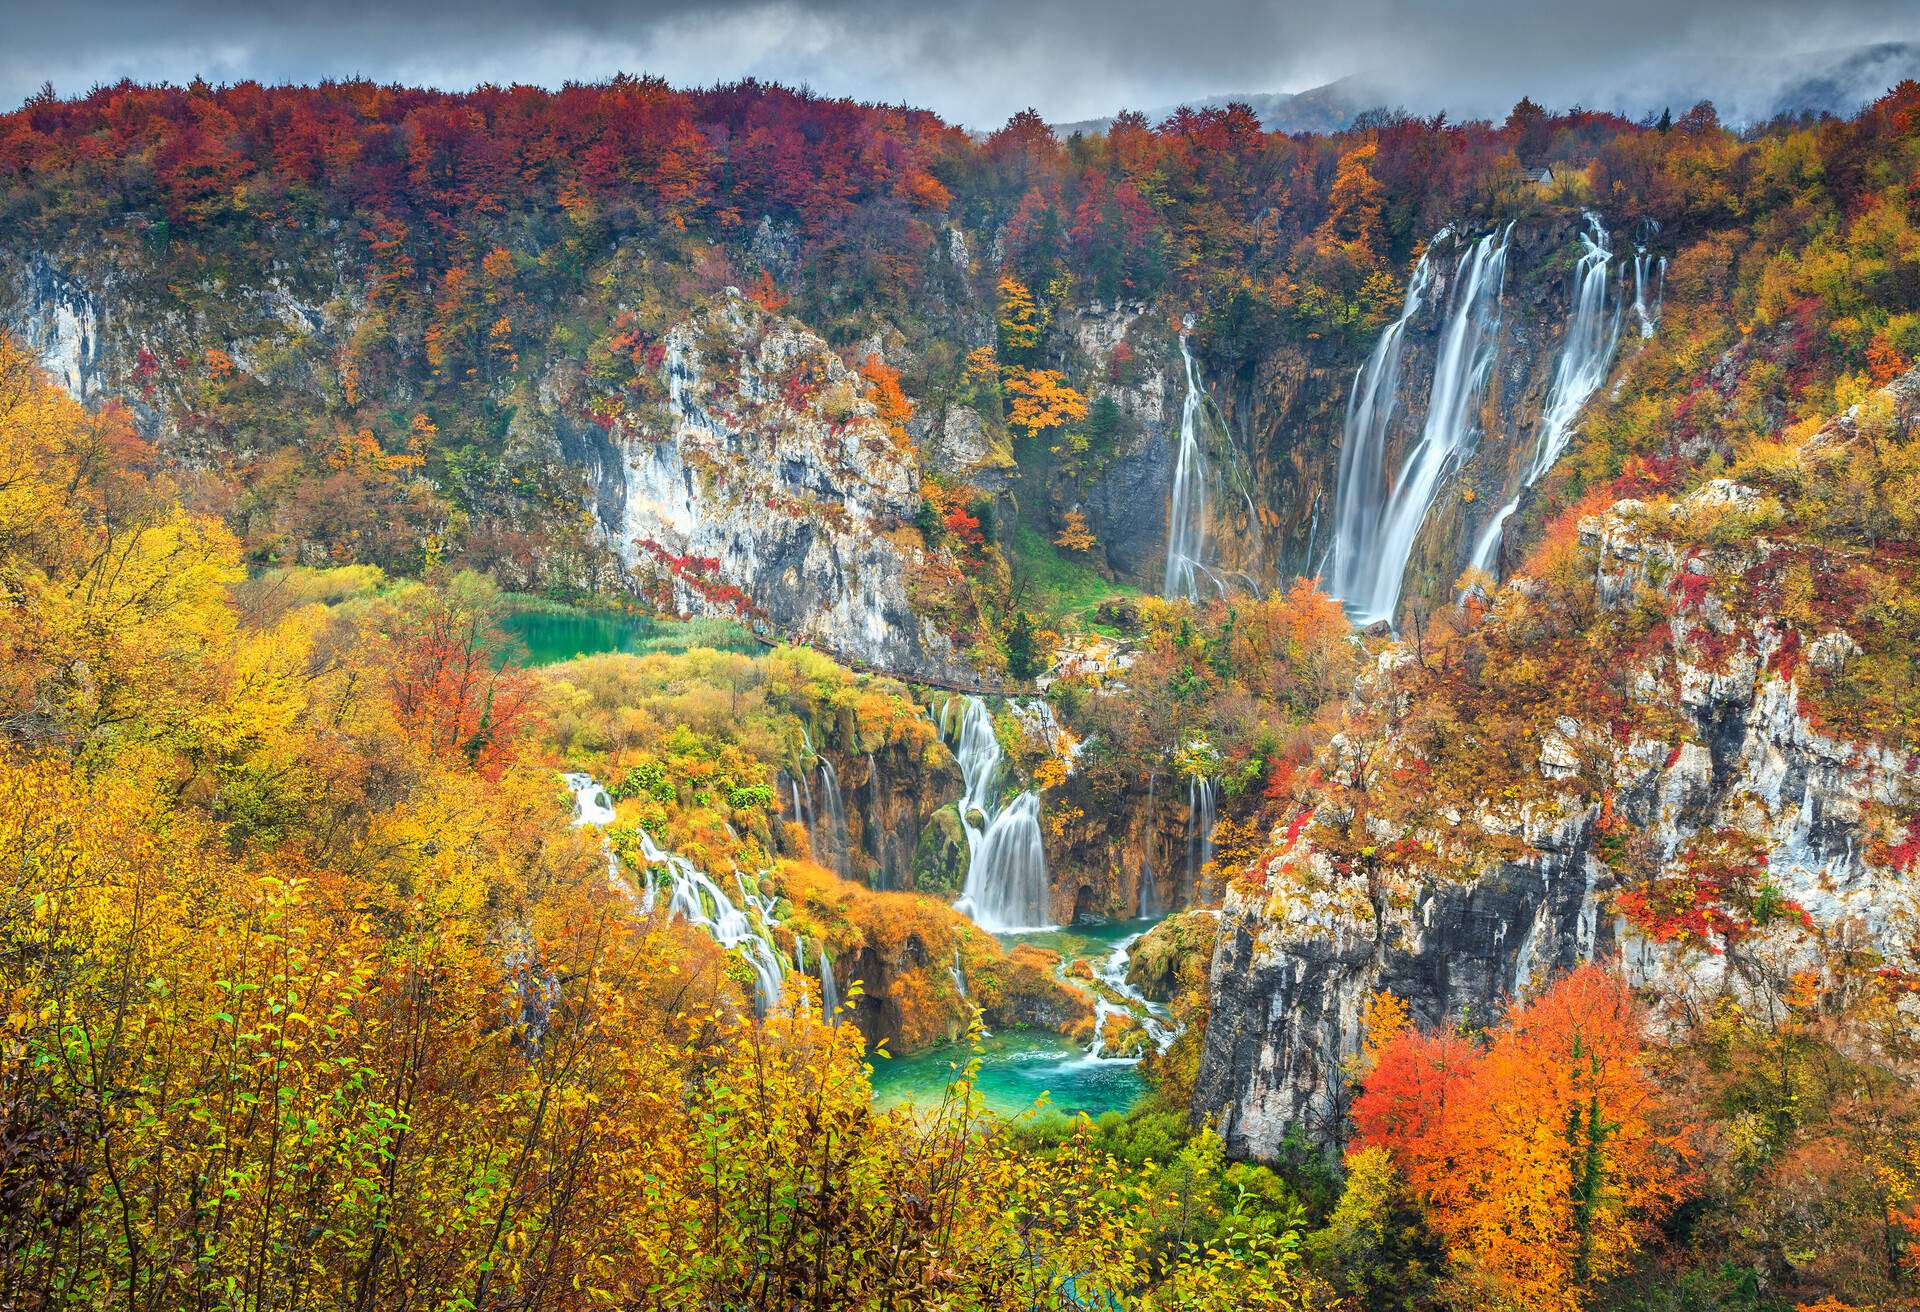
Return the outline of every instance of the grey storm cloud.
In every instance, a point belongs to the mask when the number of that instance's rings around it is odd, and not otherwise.
[[[1523,93],[1549,106],[1644,109],[1702,94],[1763,104],[1765,85],[1829,68],[1837,50],[1920,38],[1913,0],[1619,0],[1603,5],[1556,0],[1001,0],[628,0],[431,0],[427,3],[115,0],[0,0],[0,102],[16,104],[48,82],[64,95],[123,79],[299,82],[346,75],[459,89],[482,83],[594,81],[622,71],[654,74],[683,86],[753,77],[864,99],[919,104],[972,127],[991,127],[1027,105],[1057,122],[1223,94],[1296,91],[1352,75],[1382,102],[1461,116],[1498,116]],[[1885,70],[1871,60],[1853,70],[1869,96]]]

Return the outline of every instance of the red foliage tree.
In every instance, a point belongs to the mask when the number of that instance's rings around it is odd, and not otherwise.
[[[1596,1282],[1623,1269],[1650,1229],[1682,1194],[1681,1137],[1656,1128],[1663,1119],[1644,1062],[1641,1015],[1622,979],[1598,966],[1585,966],[1560,979],[1539,998],[1518,1007],[1480,1044],[1455,1034],[1393,1033],[1374,1048],[1363,1091],[1354,1102],[1355,1147],[1386,1147],[1444,1241],[1463,1281],[1482,1287],[1489,1300],[1573,1312]]]

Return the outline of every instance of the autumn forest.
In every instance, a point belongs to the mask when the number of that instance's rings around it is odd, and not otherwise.
[[[1727,123],[1708,100],[1643,115],[1547,106],[1549,85],[1491,118],[1364,108],[1324,131],[1291,131],[1237,100],[1058,129],[1033,109],[976,132],[930,112],[745,80],[694,89],[628,77],[444,92],[361,80],[119,82],[0,113],[0,1309],[1287,1309],[1293,1312],[1897,1312],[1920,1303],[1920,83],[1903,80],[1861,107]]]

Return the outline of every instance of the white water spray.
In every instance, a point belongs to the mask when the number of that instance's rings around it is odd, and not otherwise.
[[[1597,214],[1587,212],[1588,231],[1579,235],[1583,250],[1574,272],[1572,305],[1536,436],[1534,453],[1512,498],[1493,516],[1476,541],[1468,567],[1479,570],[1491,570],[1506,521],[1516,512],[1522,495],[1562,456],[1571,440],[1574,425],[1584,405],[1605,380],[1617,347],[1621,325],[1621,307],[1616,303],[1612,315],[1607,312],[1611,252],[1608,235]]]
[[[1512,224],[1475,242],[1459,259],[1421,434],[1404,456],[1369,549],[1360,546],[1356,580],[1340,597],[1363,623],[1394,618],[1414,542],[1445,480],[1472,451],[1480,438],[1479,411],[1498,345],[1498,311],[1504,285],[1506,257]]]
[[[1387,500],[1388,487],[1385,460],[1395,410],[1407,327],[1424,302],[1432,280],[1430,257],[1433,247],[1450,234],[1444,228],[1430,240],[1411,274],[1401,315],[1384,329],[1368,358],[1354,378],[1345,420],[1337,485],[1330,590],[1333,596],[1353,601],[1371,588],[1373,559]]]
[[[969,845],[969,865],[961,896],[954,905],[983,929],[1001,934],[1049,928],[1047,871],[1039,821],[1039,796],[1029,788],[997,810],[997,784],[1003,757],[986,704],[974,695],[962,701],[957,726],[953,724],[953,701],[942,711],[943,731],[957,735],[953,751],[966,784],[958,807]]]

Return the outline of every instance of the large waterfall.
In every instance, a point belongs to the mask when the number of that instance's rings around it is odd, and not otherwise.
[[[969,863],[961,897],[954,905],[985,930],[1002,933],[1051,928],[1046,861],[1039,825],[1039,797],[1031,788],[999,808],[997,785],[1003,757],[989,711],[980,697],[965,696],[955,725],[951,700],[942,714],[942,730],[955,736],[954,753],[966,786],[957,806],[969,846]]]
[[[1511,224],[1476,241],[1459,257],[1421,432],[1404,457],[1377,517],[1369,510],[1351,537],[1343,526],[1337,577],[1345,582],[1334,591],[1361,622],[1393,619],[1415,540],[1444,481],[1473,450],[1479,438],[1479,411],[1497,348],[1500,305]],[[1345,441],[1364,440],[1350,432]]]
[[[1584,249],[1574,271],[1572,306],[1537,431],[1534,452],[1515,492],[1487,524],[1477,540],[1469,562],[1471,569],[1490,570],[1505,524],[1518,507],[1522,495],[1561,457],[1570,441],[1574,425],[1584,405],[1605,380],[1619,340],[1623,307],[1616,301],[1611,315],[1607,309],[1611,255],[1608,235],[1597,214],[1587,212],[1588,231],[1579,235]]]
[[[772,936],[776,925],[771,898],[747,892],[744,882],[736,875],[737,902],[686,857],[660,849],[644,828],[637,833],[648,869],[642,911],[651,911],[656,893],[652,872],[663,872],[668,893],[668,914],[703,928],[723,949],[737,950],[754,974],[758,1007],[764,1015],[778,1003],[787,965]],[[610,826],[616,813],[604,789],[587,773],[569,773],[563,776],[576,801],[575,825]],[[617,858],[609,855],[610,873]]]
[[[1168,541],[1163,596],[1198,601],[1203,581],[1210,590],[1221,590],[1209,557],[1207,488],[1209,469],[1200,434],[1204,416],[1204,394],[1184,326],[1178,340],[1183,364],[1186,389],[1168,514]]]
[[[1401,315],[1384,329],[1368,358],[1354,379],[1346,415],[1336,495],[1331,594],[1351,603],[1372,587],[1371,564],[1387,499],[1388,483],[1385,464],[1391,422],[1396,410],[1401,363],[1408,324],[1421,307],[1431,282],[1430,258],[1433,246],[1450,235],[1444,228],[1427,245],[1411,274]]]

